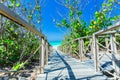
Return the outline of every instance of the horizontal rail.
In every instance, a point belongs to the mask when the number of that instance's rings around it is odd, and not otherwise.
[[[63,44],[63,45],[67,44],[72,43],[75,41],[82,39],[88,39],[93,37],[91,36],[86,36],[84,37],[77,38],[75,39],[70,41]],[[108,35],[106,36],[97,36],[100,38],[111,37]],[[116,36],[118,35],[117,33]]]
[[[40,37],[44,37],[44,35],[42,33],[35,29],[30,26],[28,22],[27,22],[18,15],[5,6],[1,3],[0,4],[0,14],[15,22],[24,27],[28,30],[40,36]]]
[[[99,32],[94,33],[95,35],[99,35],[112,30],[120,28],[120,22],[117,22],[117,23],[113,25],[108,27],[107,29],[98,31]]]

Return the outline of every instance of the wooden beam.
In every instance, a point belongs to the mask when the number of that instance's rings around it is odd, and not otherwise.
[[[35,29],[30,26],[30,24],[23,19],[18,15],[5,6],[1,3],[0,4],[0,14],[15,22],[28,30],[40,36],[40,37],[44,37],[44,35],[42,33]]]
[[[116,56],[115,56],[117,53],[117,48],[115,43],[116,39],[115,38],[115,34],[111,34],[110,37],[111,49],[112,57],[112,61],[113,67],[115,71],[114,75],[119,75],[119,67],[117,65],[119,64],[117,58],[116,60]]]
[[[79,49],[80,53],[80,58],[82,59],[80,59],[82,63],[83,59],[82,60],[83,56],[83,43],[82,39],[79,40],[79,44],[80,48],[79,46],[80,51]]]
[[[95,72],[98,72],[99,71],[98,66],[98,46],[97,41],[98,43],[98,38],[94,33],[93,35],[93,47],[94,59]]]
[[[46,59],[45,62],[47,66],[48,64],[48,43],[46,41]]]
[[[109,49],[109,42],[107,36],[105,39],[105,44],[107,49]]]
[[[40,61],[40,74],[43,74],[44,72],[44,60],[45,48],[45,41],[43,37],[41,39],[41,44],[42,44],[41,48]]]
[[[90,43],[90,54],[93,54],[93,39],[91,38],[89,39]]]
[[[108,27],[107,29],[101,30],[95,33],[95,35],[99,35],[109,31],[114,30],[120,28],[120,22],[117,22],[117,23],[113,25]]]

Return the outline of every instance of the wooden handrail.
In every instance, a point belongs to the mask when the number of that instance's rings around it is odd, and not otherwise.
[[[109,31],[114,30],[120,28],[120,21],[118,22],[113,25],[108,27],[107,29],[98,31],[99,32],[94,33],[95,35],[99,35]],[[117,32],[117,31],[116,30],[116,32]]]
[[[1,3],[0,4],[0,14],[15,22],[28,30],[40,36],[40,37],[44,37],[45,39],[45,37],[42,33],[35,29],[30,26],[28,22],[23,19],[18,15],[5,6]]]

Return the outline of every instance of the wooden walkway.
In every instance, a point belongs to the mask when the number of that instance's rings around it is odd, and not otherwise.
[[[45,69],[45,74],[41,74],[37,76],[37,80],[108,80],[106,76],[102,75],[102,73],[98,72],[100,73],[95,73],[94,67],[94,63],[93,60],[87,60],[83,62],[81,62],[78,60],[74,58],[73,58],[67,54],[62,53],[59,51],[54,51],[50,56],[49,58],[48,65],[45,66],[44,71]]]

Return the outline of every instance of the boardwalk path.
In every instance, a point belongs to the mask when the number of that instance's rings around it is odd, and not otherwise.
[[[38,75],[37,80],[106,80],[107,78],[107,77],[102,75],[102,73],[95,73],[94,71],[93,60],[88,60],[84,62],[80,62],[79,60],[75,59],[70,56],[66,54],[60,53],[62,52],[54,51],[49,58],[49,61],[47,66],[45,66],[45,74],[42,74]]]

